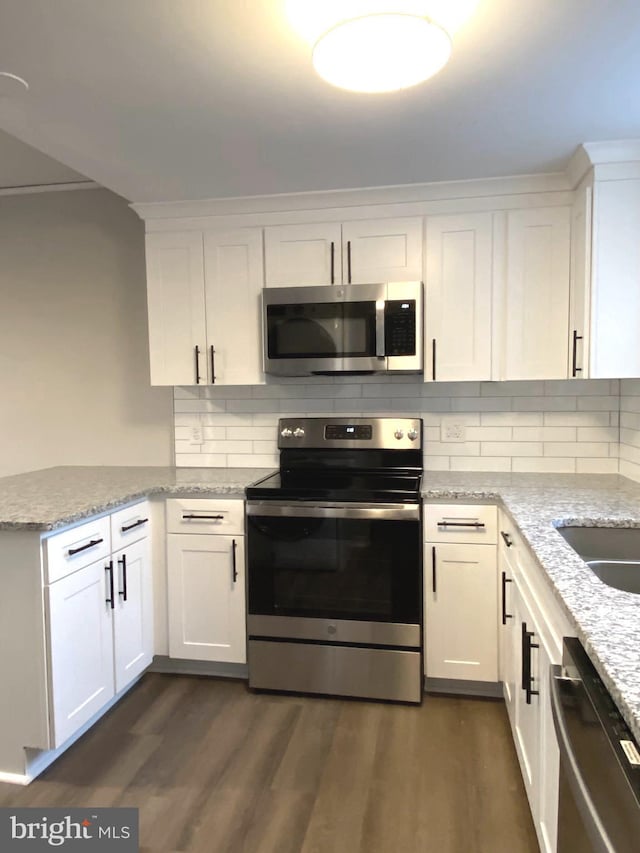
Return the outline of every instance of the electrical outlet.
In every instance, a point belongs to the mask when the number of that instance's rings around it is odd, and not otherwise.
[[[195,425],[191,427],[189,442],[191,446],[203,445],[203,431],[201,425]]]
[[[466,429],[464,424],[452,419],[443,419],[441,422],[441,442],[466,442]]]

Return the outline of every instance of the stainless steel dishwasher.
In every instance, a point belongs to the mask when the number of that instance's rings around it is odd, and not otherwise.
[[[563,666],[553,666],[551,673],[551,705],[560,751],[560,773],[557,853],[637,853],[640,849],[640,753],[636,742],[579,641],[574,638],[564,638]]]

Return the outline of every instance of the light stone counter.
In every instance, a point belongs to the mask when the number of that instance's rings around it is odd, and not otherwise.
[[[206,496],[224,495],[243,498],[245,486],[270,473],[269,469],[243,468],[227,468],[117,467],[97,467],[69,466],[51,468],[24,474],[0,478],[0,530],[36,530],[49,531],[107,511],[131,501],[154,495],[177,496],[199,494]]]
[[[423,495],[426,500],[483,500],[502,504],[519,528],[543,569],[553,593],[561,604],[581,641],[636,738],[640,741],[640,596],[612,588],[600,581],[558,533],[555,527],[570,525],[629,527],[640,527],[640,485],[618,475],[494,474],[424,472]]]

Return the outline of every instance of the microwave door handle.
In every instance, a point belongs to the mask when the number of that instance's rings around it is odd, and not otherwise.
[[[386,355],[385,350],[385,300],[379,298],[376,302],[376,357],[380,359],[384,359]]]

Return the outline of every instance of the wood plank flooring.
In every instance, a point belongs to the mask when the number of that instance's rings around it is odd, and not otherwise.
[[[499,701],[428,696],[421,707],[329,699],[253,694],[240,682],[193,677],[148,674],[117,706],[28,788],[0,784],[0,806],[131,806],[140,808],[141,850],[163,853],[454,853],[537,853],[538,849],[504,707]]]

